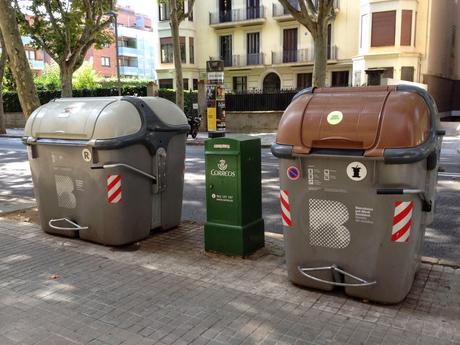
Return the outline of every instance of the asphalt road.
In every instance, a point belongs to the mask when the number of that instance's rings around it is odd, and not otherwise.
[[[458,151],[460,147],[460,138],[448,137],[444,139],[441,161],[441,166],[445,171],[439,173],[438,196],[434,223],[427,229],[423,255],[450,260],[460,263],[460,200],[460,155]],[[33,196],[32,186],[26,151],[19,139],[7,138],[0,138],[0,195]],[[204,171],[204,157],[203,146],[194,146],[188,145],[185,174],[185,184],[183,210],[183,219],[190,219],[203,224],[206,219]],[[282,233],[282,228],[279,213],[279,198],[278,165],[277,159],[271,155],[269,149],[262,149],[262,156],[263,216],[265,220],[267,231]]]

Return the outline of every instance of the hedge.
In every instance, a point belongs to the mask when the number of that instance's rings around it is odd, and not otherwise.
[[[118,88],[98,88],[96,89],[79,89],[73,90],[73,97],[95,97],[114,96],[118,96]],[[16,92],[3,92],[4,112],[22,112],[18,96]],[[122,95],[129,95],[146,96],[147,89],[146,86],[133,86],[122,88]],[[37,91],[41,104],[45,104],[52,100],[60,97],[60,90],[55,91]],[[197,102],[197,92],[184,92],[184,105],[186,114],[192,108],[192,104]],[[159,96],[175,102],[175,91],[171,90],[165,90],[161,89],[159,92]]]

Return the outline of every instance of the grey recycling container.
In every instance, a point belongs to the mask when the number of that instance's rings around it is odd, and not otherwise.
[[[400,85],[396,87],[341,88],[307,89],[296,95],[281,119],[276,141],[272,146],[272,153],[280,159],[280,190],[281,216],[284,227],[285,251],[289,279],[297,285],[327,290],[337,287],[344,288],[347,295],[384,303],[396,303],[404,299],[410,290],[420,260],[425,228],[433,219],[436,183],[442,135],[435,103],[426,91],[417,87]]]
[[[186,134],[189,128],[185,115],[175,104],[165,99],[153,97],[107,97],[103,98],[65,98],[51,101],[35,110],[26,123],[23,141],[27,147],[35,194],[37,200],[42,229],[48,233],[74,237],[106,245],[124,245],[146,238],[152,229],[158,228],[167,229],[175,227],[180,223],[183,191]]]

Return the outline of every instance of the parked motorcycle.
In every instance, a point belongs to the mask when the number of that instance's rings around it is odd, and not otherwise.
[[[187,119],[190,126],[190,130],[187,135],[191,135],[194,140],[197,137],[198,133],[201,123],[201,117],[197,110],[193,109],[186,115]]]

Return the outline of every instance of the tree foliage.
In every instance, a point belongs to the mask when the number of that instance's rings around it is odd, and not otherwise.
[[[327,27],[329,23],[335,19],[334,0],[278,0],[288,12],[301,24],[310,32],[314,41],[314,58],[313,85],[316,86],[321,87],[325,85],[327,58]]]
[[[106,0],[15,0],[18,20],[26,34],[32,38],[32,43],[38,48],[43,48],[60,67],[63,96],[71,96],[72,86],[72,74],[82,65],[85,55],[92,45],[99,47],[113,41],[112,31],[108,30],[112,19],[108,14],[112,9],[111,1]]]

